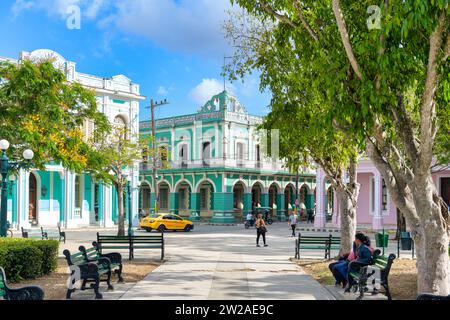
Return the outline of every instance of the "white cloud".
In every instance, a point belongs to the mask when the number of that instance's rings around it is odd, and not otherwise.
[[[230,52],[230,47],[224,36],[222,26],[226,17],[226,11],[231,9],[230,0],[101,0],[16,0],[11,9],[16,17],[24,10],[31,9],[45,11],[51,16],[66,19],[69,15],[67,10],[70,5],[78,5],[81,10],[82,17],[98,20],[98,27],[104,30],[116,29],[129,34],[145,37],[159,47],[173,51],[179,51],[189,54],[198,54],[205,56],[219,57]]]
[[[16,18],[20,15],[23,11],[31,9],[34,5],[35,4],[31,1],[21,0],[16,0],[11,9],[13,13],[13,17]]]
[[[157,45],[170,50],[182,51],[186,53],[199,53],[203,55],[222,55],[227,52],[228,45],[223,36],[222,25],[225,19],[225,11],[231,7],[229,0],[123,0],[117,3],[118,8],[116,25],[122,30],[126,32],[146,37]]]
[[[157,94],[160,96],[165,96],[169,93],[168,88],[167,90],[164,86],[160,86],[158,89]]]
[[[203,79],[202,82],[193,89],[191,91],[189,95],[191,99],[197,103],[197,104],[202,106],[214,96],[222,92],[223,92],[223,82],[216,79]],[[233,85],[227,84],[226,90],[234,94],[235,88]]]
[[[46,11],[49,15],[58,17],[62,19],[66,19],[69,15],[68,11],[67,11],[70,6],[75,5],[79,6],[81,10],[82,15],[90,19],[95,19],[98,15],[101,10],[106,8],[107,4],[105,0],[27,0],[16,0],[11,9],[16,18],[22,11],[29,9],[34,9]]]

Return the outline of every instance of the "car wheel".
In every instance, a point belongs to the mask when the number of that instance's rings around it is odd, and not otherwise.
[[[160,225],[157,230],[160,232],[164,232],[166,229],[167,228],[163,225]]]
[[[146,232],[151,232],[152,230],[152,228],[145,228]]]
[[[189,225],[186,225],[184,229],[185,232],[190,232],[192,229],[193,228]]]

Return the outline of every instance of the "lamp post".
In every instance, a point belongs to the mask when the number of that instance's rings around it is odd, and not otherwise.
[[[128,235],[130,236],[134,235],[132,233],[132,206],[131,195],[132,191],[131,182],[131,176],[128,176],[127,180],[128,180],[127,184],[128,204]],[[136,190],[140,189],[141,183],[142,182],[138,181]]]
[[[9,173],[14,170],[15,171],[21,169],[21,168],[28,169],[32,166],[31,161],[33,159],[34,155],[33,151],[28,149],[23,152],[23,157],[26,161],[9,161],[6,151],[10,148],[10,143],[6,140],[0,140],[0,149],[2,152],[0,171],[2,178],[1,197],[0,220],[0,237],[6,237],[7,231],[7,212],[8,190],[8,181]]]

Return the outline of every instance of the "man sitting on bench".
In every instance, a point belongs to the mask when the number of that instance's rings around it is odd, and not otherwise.
[[[350,275],[351,272],[359,272],[362,267],[367,266],[371,263],[372,259],[372,252],[368,246],[363,243],[367,243],[367,237],[361,233],[357,233],[355,236],[355,240],[354,242],[356,246],[356,252],[355,250],[356,259],[348,263],[348,273],[347,279],[348,283],[346,289],[345,287],[345,292],[350,292],[351,287],[355,284],[355,281]]]

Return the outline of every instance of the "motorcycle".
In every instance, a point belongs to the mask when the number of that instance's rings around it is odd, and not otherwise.
[[[273,219],[270,218],[270,217],[266,217],[264,218],[265,222],[269,225],[272,225],[273,223]]]
[[[249,229],[249,228],[254,226],[255,222],[255,220],[254,219],[250,220],[246,220],[244,227],[245,225],[245,229]]]

